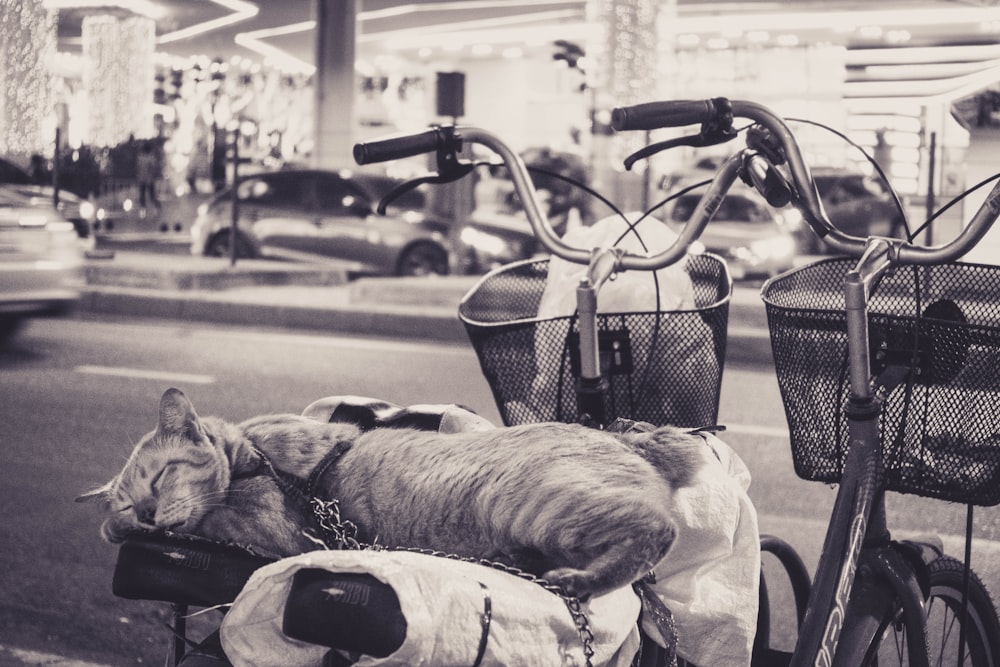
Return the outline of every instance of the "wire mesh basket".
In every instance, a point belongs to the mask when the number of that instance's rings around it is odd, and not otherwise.
[[[1000,301],[997,297],[1000,267],[961,263],[929,267],[904,267],[883,278],[873,290],[869,305],[869,350],[873,375],[879,376],[884,403],[879,428],[888,490],[989,507],[1000,502]],[[842,409],[848,395],[846,322],[843,282],[856,260],[836,257],[789,272],[766,283],[763,290],[778,381],[788,421],[796,474],[809,481],[838,482],[841,476],[848,444],[847,425]]]
[[[692,428],[716,423],[732,283],[724,261],[708,254],[688,256],[685,267],[694,288],[694,309],[686,310],[598,314],[599,340],[602,374],[609,382],[605,409],[609,421],[619,417]],[[536,317],[547,279],[548,259],[519,261],[486,275],[463,299],[459,311],[505,425],[546,421],[577,422],[579,418],[575,386],[579,373],[579,330],[576,316],[545,318]]]

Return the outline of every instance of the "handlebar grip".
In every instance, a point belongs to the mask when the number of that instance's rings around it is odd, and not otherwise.
[[[360,165],[389,161],[434,152],[446,145],[453,135],[449,136],[439,128],[433,128],[419,133],[403,135],[354,145],[353,154],[356,163]]]
[[[611,122],[612,128],[617,131],[638,130],[649,130],[670,127],[678,127],[706,122],[716,116],[716,106],[712,100],[676,100],[645,103],[627,107],[613,108]]]

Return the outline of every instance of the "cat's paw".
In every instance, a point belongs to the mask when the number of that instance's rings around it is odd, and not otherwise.
[[[101,528],[101,537],[107,542],[114,544],[123,543],[127,537],[148,532],[135,523],[124,522],[108,519],[103,522]]]
[[[545,573],[542,578],[551,584],[557,586],[567,595],[584,600],[588,599],[594,592],[595,581],[593,573],[588,571],[574,568],[556,568]]]

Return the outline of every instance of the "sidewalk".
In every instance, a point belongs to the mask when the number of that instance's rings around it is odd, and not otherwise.
[[[466,341],[466,335],[456,312],[461,297],[479,278],[471,276],[414,278],[362,278],[350,281],[351,266],[345,265],[306,265],[260,260],[240,260],[232,267],[228,259],[195,257],[188,255],[115,250],[113,258],[88,260],[80,310],[85,312],[257,326],[270,326],[352,334],[419,338],[447,341]]]
[[[480,276],[366,277],[352,279],[352,266],[345,264],[306,265],[263,260],[241,260],[231,267],[229,259],[196,257],[179,251],[169,254],[116,249],[112,257],[88,259],[80,311],[113,315],[164,318],[210,323],[290,328],[332,333],[412,338],[464,343],[469,340],[456,311],[462,298],[476,283]],[[756,287],[736,287],[730,306],[729,359],[760,362],[770,360],[770,347],[763,308]]]

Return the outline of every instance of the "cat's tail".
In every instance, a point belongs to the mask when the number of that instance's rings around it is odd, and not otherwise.
[[[704,463],[704,449],[707,445],[702,437],[672,426],[663,426],[647,432],[633,431],[617,434],[621,439],[658,470],[661,476],[674,488],[689,486]]]

